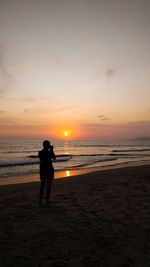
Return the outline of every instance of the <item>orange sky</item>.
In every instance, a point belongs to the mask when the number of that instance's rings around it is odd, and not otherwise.
[[[76,139],[119,139],[150,136],[150,60],[149,56],[150,38],[150,2],[145,0],[141,1],[98,0],[90,1],[81,0],[71,1],[67,0],[57,1],[44,1],[38,0],[7,1],[0,1],[0,30],[1,34],[0,49],[0,136],[40,137]],[[71,133],[66,137],[61,133],[66,130]]]

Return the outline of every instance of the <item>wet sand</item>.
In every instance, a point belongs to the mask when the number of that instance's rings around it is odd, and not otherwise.
[[[69,178],[72,176],[77,176],[83,174],[99,171],[116,169],[118,168],[122,168],[130,166],[137,166],[146,165],[150,164],[150,161],[148,160],[144,160],[142,161],[136,161],[124,163],[109,165],[98,167],[81,169],[71,170],[67,170],[55,172],[55,179],[64,178]],[[40,181],[40,177],[39,174],[31,174],[27,175],[22,175],[11,177],[0,178],[0,186],[4,185],[19,184],[24,183],[28,183]]]
[[[39,266],[62,267],[67,266],[72,267],[88,266],[93,267],[102,266],[118,266],[125,267],[129,266],[144,267],[150,266],[150,165],[140,166],[100,171],[62,179],[56,179],[53,184],[51,199],[52,201],[50,205],[46,205],[45,201],[41,206],[38,201],[39,182],[2,186],[0,188],[0,206],[1,212],[0,235],[0,266]]]

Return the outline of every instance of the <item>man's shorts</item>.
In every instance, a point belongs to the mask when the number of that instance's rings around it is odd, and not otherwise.
[[[51,182],[54,178],[54,170],[52,167],[51,169],[45,170],[40,170],[40,180],[51,180]]]

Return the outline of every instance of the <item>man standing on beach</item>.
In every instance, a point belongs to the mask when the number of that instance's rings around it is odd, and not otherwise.
[[[43,143],[43,149],[40,151],[39,152],[38,156],[40,160],[40,178],[41,182],[40,187],[40,203],[42,202],[45,188],[46,185],[46,200],[47,204],[49,203],[51,188],[52,182],[54,178],[54,169],[52,163],[52,159],[56,159],[56,157],[53,150],[53,146],[51,146],[49,141],[47,140],[46,139]]]

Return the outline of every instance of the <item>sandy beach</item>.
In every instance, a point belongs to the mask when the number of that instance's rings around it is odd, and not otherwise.
[[[135,266],[137,267],[150,266],[150,165],[139,166],[100,171],[81,175],[74,177],[54,180],[51,197],[52,203],[46,206],[45,201],[41,206],[38,201],[39,182],[14,185],[0,186],[0,206],[1,212],[0,235],[0,266],[28,266],[73,267],[88,266],[92,267],[103,266],[118,266],[122,267]]]

